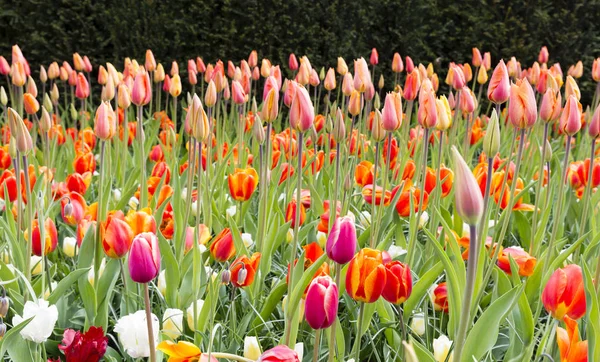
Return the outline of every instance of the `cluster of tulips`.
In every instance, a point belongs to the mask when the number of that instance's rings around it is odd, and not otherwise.
[[[247,60],[209,63],[199,57],[188,60],[185,74],[173,60],[169,74],[148,49],[143,65],[127,57],[120,71],[111,63],[93,65],[86,56],[40,66],[37,81],[18,45],[14,45],[10,63],[0,55],[1,88],[0,207],[0,357],[20,361],[117,361],[147,358],[151,361],[426,361],[537,360],[545,357],[568,362],[600,360],[600,249],[599,212],[600,159],[596,158],[600,126],[600,58],[594,62],[590,75],[599,84],[591,102],[584,110],[577,81],[584,74],[582,61],[570,67],[565,79],[559,63],[550,64],[547,47],[541,49],[537,62],[527,68],[514,58],[498,61],[492,70],[491,55],[473,48],[471,63],[451,63],[442,70],[394,54],[391,64],[393,82],[380,75],[377,49],[353,62],[352,70],[340,56],[336,68],[315,68],[306,56],[290,55],[287,67],[276,65],[253,50]],[[443,85],[435,72],[446,73]]]

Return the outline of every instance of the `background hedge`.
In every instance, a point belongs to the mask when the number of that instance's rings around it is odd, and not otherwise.
[[[231,0],[209,1],[108,0],[104,1],[82,0],[0,0],[0,54],[10,55],[10,46],[18,42],[34,69],[53,60],[72,59],[71,54],[76,51],[89,56],[93,63],[119,62],[126,56],[143,59],[146,48],[151,48],[157,60],[167,65],[173,58],[181,62],[199,55],[209,62],[218,59],[240,60],[247,57],[251,49],[257,49],[260,57],[269,57],[273,62],[287,64],[288,53],[307,54],[315,66],[335,65],[337,56],[342,55],[348,60],[360,56],[368,56],[372,47],[379,49],[381,64],[388,70],[393,52],[411,56],[416,64],[437,61],[438,71],[443,73],[448,61],[470,61],[472,46],[491,52],[493,61],[515,55],[524,65],[529,65],[535,60],[541,45],[548,45],[551,62],[560,61],[565,73],[569,65],[580,59],[584,61],[585,74],[581,82],[584,93],[592,93],[590,71],[593,58],[600,55],[600,1],[541,0],[517,1],[483,0],[464,0],[456,3],[442,0],[403,1],[397,0],[311,0]],[[584,101],[591,99],[591,94],[585,94]]]

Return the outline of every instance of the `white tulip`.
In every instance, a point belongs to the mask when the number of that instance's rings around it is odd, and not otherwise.
[[[427,211],[423,211],[421,214],[419,221],[418,228],[421,229],[426,225],[429,220],[429,213],[428,215]]]
[[[252,244],[253,246],[254,242],[250,233],[242,233],[241,236],[241,238],[246,248],[249,248]]]
[[[132,314],[127,315],[119,319],[115,325],[114,330],[118,335],[119,341],[128,355],[133,358],[149,357],[150,353],[146,315],[144,310],[140,310]],[[153,313],[151,316],[155,345],[157,345],[159,340],[159,320]]]
[[[195,332],[194,317],[194,302],[192,302],[192,304],[187,308],[186,313],[188,326],[190,330]],[[204,300],[200,299],[199,299],[195,302],[197,306],[197,312],[198,316],[199,316],[202,310],[202,308],[204,304]]]
[[[418,313],[413,316],[410,326],[410,327],[413,331],[415,333],[420,336],[424,335],[425,331],[425,322],[423,313]]]
[[[32,255],[31,258],[31,273],[33,276],[38,275],[42,273],[42,259],[41,257],[36,255]]]
[[[392,259],[396,259],[398,257],[407,253],[407,251],[403,248],[399,246],[393,245],[391,245],[388,250],[388,253]]]
[[[137,208],[139,204],[139,200],[134,196],[133,196],[129,199],[128,204],[128,206],[133,210],[137,210]]]
[[[233,205],[226,209],[226,215],[232,218],[234,217],[237,211],[237,209],[235,205]]]
[[[76,238],[72,237],[65,237],[62,244],[63,246],[63,253],[68,257],[73,258],[77,253],[77,243]]]
[[[327,234],[319,231],[317,231],[317,241],[319,245],[321,248],[325,248],[327,240]]]
[[[176,339],[181,336],[183,329],[183,311],[177,309],[167,308],[164,313],[162,323],[163,321],[163,327],[162,332],[170,338],[172,339]]]
[[[164,268],[159,274],[158,279],[157,287],[159,291],[163,297],[166,295],[166,276]]]
[[[246,336],[244,340],[244,348],[243,357],[254,361],[257,360],[260,356],[262,352],[261,353],[261,348],[258,340],[257,337]]]
[[[303,343],[296,343],[294,349],[298,356],[298,360],[302,362],[304,350],[304,346]]]
[[[50,306],[47,300],[41,299],[35,301],[29,301],[25,303],[23,311],[23,316],[15,315],[12,321],[13,325],[15,326],[32,317],[34,318],[20,331],[20,334],[24,339],[32,341],[36,343],[44,343],[50,336],[58,319],[58,311],[55,305]]]
[[[433,340],[434,359],[438,362],[444,362],[447,358],[451,347],[453,342],[445,335],[439,335],[441,336]],[[453,362],[453,351],[448,360],[448,362]]]
[[[88,281],[93,287],[94,285],[95,273],[94,268],[91,268],[88,273]],[[98,279],[101,277],[104,271],[106,264],[106,259],[102,259],[102,261],[99,270],[99,275]]]
[[[121,200],[122,196],[121,190],[119,189],[113,189],[112,191],[112,195],[113,201],[118,202]]]

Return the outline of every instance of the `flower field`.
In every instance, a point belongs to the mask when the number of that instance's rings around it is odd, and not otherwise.
[[[17,44],[9,57],[0,56],[0,358],[15,361],[329,361],[469,362],[474,361],[600,361],[600,226],[599,209],[600,161],[597,144],[600,133],[600,62],[571,64],[565,74],[543,46],[535,63],[526,66],[514,58],[503,60],[474,48],[469,63],[415,64],[409,56],[380,59],[375,47],[366,59],[349,53],[328,64],[311,64],[309,57],[290,54],[288,64],[276,64],[252,51],[247,59],[208,62],[199,58],[160,64],[149,49],[142,60],[127,58],[116,64],[97,64],[77,53],[61,63],[30,64]],[[582,104],[578,82],[584,77],[599,84],[590,104]]]

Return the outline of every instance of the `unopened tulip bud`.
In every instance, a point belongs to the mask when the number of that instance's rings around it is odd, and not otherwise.
[[[333,225],[327,240],[326,248],[326,252],[329,258],[339,264],[346,264],[351,260],[356,252],[357,246],[357,239],[354,221],[351,217],[345,216],[336,219]]]
[[[319,78],[322,82],[325,78],[325,71],[324,67],[322,67],[319,73]]]
[[[103,86],[101,96],[102,101],[110,101],[114,99],[115,93],[115,88],[114,83],[112,77],[109,77],[108,81],[107,81],[106,85]]]
[[[325,77],[324,84],[325,89],[329,91],[334,90],[336,87],[336,81],[335,72],[333,68],[329,68]]]
[[[483,200],[480,189],[471,170],[464,160],[454,145],[451,150],[453,156],[455,180],[454,182],[456,211],[463,221],[470,225],[477,225],[483,214]]]
[[[2,287],[2,293],[0,297],[0,318],[5,318],[9,310],[10,303],[9,299],[6,294],[6,291],[4,287]]]
[[[256,114],[256,118],[253,125],[253,134],[254,138],[259,144],[263,144],[265,140],[265,133],[264,128],[262,124],[262,122],[258,114]]]
[[[567,100],[561,115],[560,124],[560,128],[568,135],[572,136],[580,130],[581,126],[581,105],[575,96],[571,94]]]
[[[131,104],[130,95],[129,96],[129,91],[126,85],[122,84],[120,84],[118,88],[118,96],[117,94],[118,100],[118,105],[121,109],[126,110],[128,109]]]
[[[402,58],[399,53],[394,53],[393,57],[392,66],[392,71],[396,73],[400,73],[404,70],[404,66]]]
[[[210,80],[207,90],[205,94],[205,105],[208,107],[213,107],[216,103],[217,97],[217,93],[216,86],[213,80]]]
[[[39,96],[38,95],[38,92],[37,87],[35,82],[31,76],[28,76],[27,79],[26,92],[31,94],[35,97]]]
[[[33,148],[31,136],[24,123],[20,115],[13,109],[9,107],[8,110],[8,121],[11,134],[15,139],[16,143],[16,149],[24,155],[28,154]]]
[[[383,129],[382,120],[382,115],[378,108],[377,110],[376,108],[371,130],[371,134],[374,140],[377,142],[383,141],[385,139],[386,133],[385,129]]]
[[[477,82],[481,85],[485,84],[488,80],[488,75],[486,69],[483,67],[479,67],[479,69],[477,77]]]
[[[535,95],[531,86],[526,78],[521,80],[517,80],[517,84],[512,84],[510,88],[510,98],[508,112],[509,119],[513,126],[520,129],[527,129],[532,127],[535,123],[537,119],[537,107]]]
[[[0,87],[0,103],[4,106],[6,106],[8,102],[8,98],[5,90],[4,87]]]
[[[300,131],[306,131],[314,124],[314,107],[307,90],[302,85],[295,84],[294,86],[295,90],[294,97],[291,104],[289,117],[290,119],[290,125],[294,128]]]
[[[52,123],[50,114],[48,112],[44,106],[42,106],[42,113],[39,124],[40,130],[43,132],[47,132],[51,129]]]
[[[438,119],[437,118],[436,129],[443,131],[449,129],[452,124],[452,115],[450,107],[448,101],[446,97],[442,95],[440,98],[436,99],[436,107]]]
[[[402,103],[400,94],[396,92],[386,94],[385,102],[382,113],[382,126],[384,130],[389,131],[394,131],[400,128],[402,121]]]
[[[23,96],[23,103],[25,111],[28,115],[32,115],[37,113],[38,112],[40,107],[39,103],[35,97],[30,93],[25,93]]]
[[[359,115],[362,109],[364,101],[360,92],[356,90],[353,90],[350,96],[350,99],[348,105],[348,109],[349,113],[356,117],[357,116]]]
[[[54,105],[57,105],[60,97],[58,88],[56,83],[55,82],[51,90],[50,95],[52,101]]]
[[[546,148],[545,157],[544,161],[548,163],[549,162],[551,162],[553,155],[553,153],[552,148],[548,139],[546,139]]]
[[[353,182],[352,183],[352,178],[350,175],[354,174],[354,170],[350,171],[345,177],[343,186],[345,191],[349,191],[352,190]]]
[[[63,240],[63,247],[62,249],[64,254],[68,257],[73,258],[77,253],[77,242],[76,238],[72,237],[65,237]]]
[[[53,105],[48,93],[45,93],[43,97],[43,103],[42,101],[43,107],[45,107],[48,112],[53,112]]]
[[[385,84],[383,74],[381,74],[379,79],[378,86],[378,87],[380,90],[383,89],[383,88]]]
[[[170,87],[169,92],[171,96],[176,98],[181,94],[182,90],[182,86],[181,79],[179,75],[180,74],[175,74],[171,79],[171,83]]]
[[[90,93],[90,86],[87,80],[87,79],[83,73],[78,73],[76,77],[76,86],[75,93],[76,97],[80,99],[84,99],[88,97]]]
[[[11,135],[10,141],[9,144],[9,154],[12,159],[15,159],[17,156],[16,140],[15,140],[14,136]]]
[[[581,99],[581,93],[579,88],[574,78],[570,75],[568,75],[567,78],[565,88],[565,99],[568,99],[570,95],[574,95],[578,101]]]
[[[342,83],[342,93],[347,97],[349,97],[354,89],[353,80],[352,76],[350,73],[346,73],[344,76]]]
[[[223,271],[221,275],[221,282],[223,285],[227,285],[230,283],[231,279],[231,271],[228,269],[227,269]]]
[[[483,144],[483,150],[488,157],[493,157],[499,151],[500,145],[500,136],[499,121],[497,113],[495,109],[492,111],[492,115],[489,121],[487,131],[484,137]]]
[[[600,136],[600,106],[598,106],[595,111],[592,118],[591,122],[590,122],[588,131],[591,138],[594,139]]]
[[[501,104],[507,101],[510,95],[511,87],[509,81],[509,74],[506,66],[503,60],[500,60],[493,73],[489,84],[487,93],[488,99],[492,102],[496,104]]]
[[[154,73],[153,79],[154,83],[158,83],[164,81],[165,77],[165,71],[163,65],[159,63]]]
[[[345,61],[342,57],[338,57],[337,64],[337,71],[339,75],[345,76],[348,72],[348,67]]]
[[[333,124],[333,130],[332,135],[335,141],[338,142],[342,142],[345,138],[345,132],[346,134],[344,118],[342,111],[339,107],[336,112],[335,117]]]

